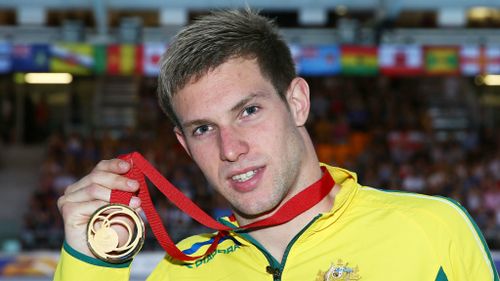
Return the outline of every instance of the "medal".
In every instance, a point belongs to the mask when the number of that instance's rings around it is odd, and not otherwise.
[[[122,263],[130,261],[140,250],[143,246],[145,237],[144,224],[139,215],[133,210],[127,206],[122,204],[109,204],[99,209],[92,215],[87,227],[87,239],[88,245],[92,253],[101,260],[111,263]],[[119,236],[116,229],[121,228],[121,231],[126,231],[127,235],[126,241],[119,241]]]
[[[335,184],[330,174],[325,167],[321,167],[323,174],[322,178],[303,190],[283,204],[273,215],[264,219],[236,228],[229,227],[219,222],[206,213],[166,179],[145,159],[139,153],[136,152],[118,157],[129,162],[132,167],[124,176],[138,181],[140,186],[138,196],[141,200],[141,205],[154,235],[161,246],[172,258],[182,261],[192,261],[207,256],[216,250],[219,242],[223,237],[227,236],[230,231],[243,230],[249,231],[255,229],[286,223],[318,203],[329,194]],[[87,227],[87,242],[92,253],[98,258],[106,262],[115,263],[123,263],[132,259],[140,250],[144,242],[144,224],[138,214],[128,206],[133,195],[132,193],[114,189],[111,193],[110,204],[99,209],[92,215]],[[192,218],[207,227],[218,231],[213,237],[213,241],[204,254],[199,256],[190,256],[182,252],[174,243],[163,226],[161,219],[155,209],[146,184],[145,176],[176,206]],[[119,241],[117,230],[129,233],[126,241]]]

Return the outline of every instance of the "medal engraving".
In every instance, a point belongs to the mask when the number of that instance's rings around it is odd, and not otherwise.
[[[99,252],[103,252],[105,253],[114,251],[118,245],[118,234],[111,228],[107,227],[105,228],[103,227],[96,231],[95,235],[94,236],[94,245],[98,250],[99,248]]]
[[[92,253],[101,260],[111,263],[123,263],[132,259],[135,254],[139,252],[143,245],[145,236],[144,227],[144,223],[137,213],[126,205],[118,204],[110,204],[99,209],[92,215],[87,228],[87,239],[88,245]],[[119,242],[119,236],[117,231],[123,231],[127,233],[126,241]]]

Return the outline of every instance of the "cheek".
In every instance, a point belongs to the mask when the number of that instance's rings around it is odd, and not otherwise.
[[[260,127],[257,133],[250,137],[258,142],[265,148],[269,150],[277,152],[278,149],[283,149],[294,135],[294,127],[288,120],[274,119],[277,121],[271,122],[264,122]]]
[[[193,160],[201,169],[205,173],[209,171],[211,167],[215,168],[218,157],[218,153],[212,144],[206,143],[201,144],[191,145],[190,148],[191,156]]]

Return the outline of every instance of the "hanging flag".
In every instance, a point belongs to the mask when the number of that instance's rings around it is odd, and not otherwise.
[[[13,45],[12,54],[12,67],[13,71],[24,72],[49,72],[49,45],[45,44],[37,44],[31,45],[23,44]]]
[[[166,44],[160,43],[147,43],[142,47],[144,48],[143,53],[143,73],[147,76],[158,76],[160,68],[159,65],[160,60],[163,54],[167,48]]]
[[[292,44],[294,43],[288,45],[288,46],[290,50],[295,67],[297,73],[300,73],[300,64],[299,60],[301,48],[298,44]]]
[[[485,47],[486,65],[485,73],[488,74],[500,74],[500,46],[498,45],[491,45]]]
[[[11,60],[11,44],[6,42],[1,42],[0,45],[0,73],[7,73],[11,71],[11,65],[12,67]]]
[[[423,73],[423,59],[422,48],[417,45],[394,45],[384,44],[379,47],[378,54],[378,60],[381,73],[386,75],[395,76],[401,76],[418,75]]]
[[[470,45],[466,45],[461,47],[460,52],[460,62],[461,70],[464,75],[472,76],[482,74],[500,74],[500,46],[488,46]]]
[[[343,74],[352,75],[376,75],[378,72],[378,67],[377,48],[369,46],[342,46],[341,51],[341,69]]]
[[[55,44],[50,47],[51,58],[50,59],[50,72],[66,72],[74,74],[87,75],[91,74],[94,66],[94,61],[93,46],[89,44],[69,43],[64,43],[60,44]]]
[[[141,44],[135,46],[135,50],[134,73],[136,74],[140,74],[141,76],[144,72],[143,73],[144,59],[144,46]]]
[[[485,71],[486,62],[485,57],[485,50],[481,46],[475,45],[465,45],[460,47],[460,65],[461,73],[465,75],[472,76],[486,72]]]
[[[115,75],[124,75],[141,74],[142,68],[142,61],[140,61],[142,58],[142,46],[136,46],[131,44],[127,44],[119,45],[116,44],[107,46],[107,73]]]
[[[424,48],[425,52],[425,69],[427,74],[434,75],[454,75],[459,73],[459,60],[458,47],[454,46],[428,46]]]
[[[103,74],[106,72],[107,66],[107,46],[103,45],[95,45],[94,48],[94,65],[93,70],[95,74]]]
[[[298,66],[298,71],[300,75],[331,75],[338,74],[341,68],[340,59],[340,48],[336,45],[321,45],[317,46],[303,46],[299,47],[297,57],[299,68]]]

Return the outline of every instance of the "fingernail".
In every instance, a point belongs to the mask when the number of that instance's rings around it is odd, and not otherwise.
[[[139,184],[137,181],[133,180],[128,180],[127,183],[128,186],[132,188],[136,188],[140,185]]]
[[[136,197],[132,197],[130,201],[130,207],[137,208],[139,206],[140,206],[141,201],[140,199]]]
[[[120,168],[125,170],[126,169],[130,168],[129,167],[129,163],[125,161],[121,161],[119,164]]]

